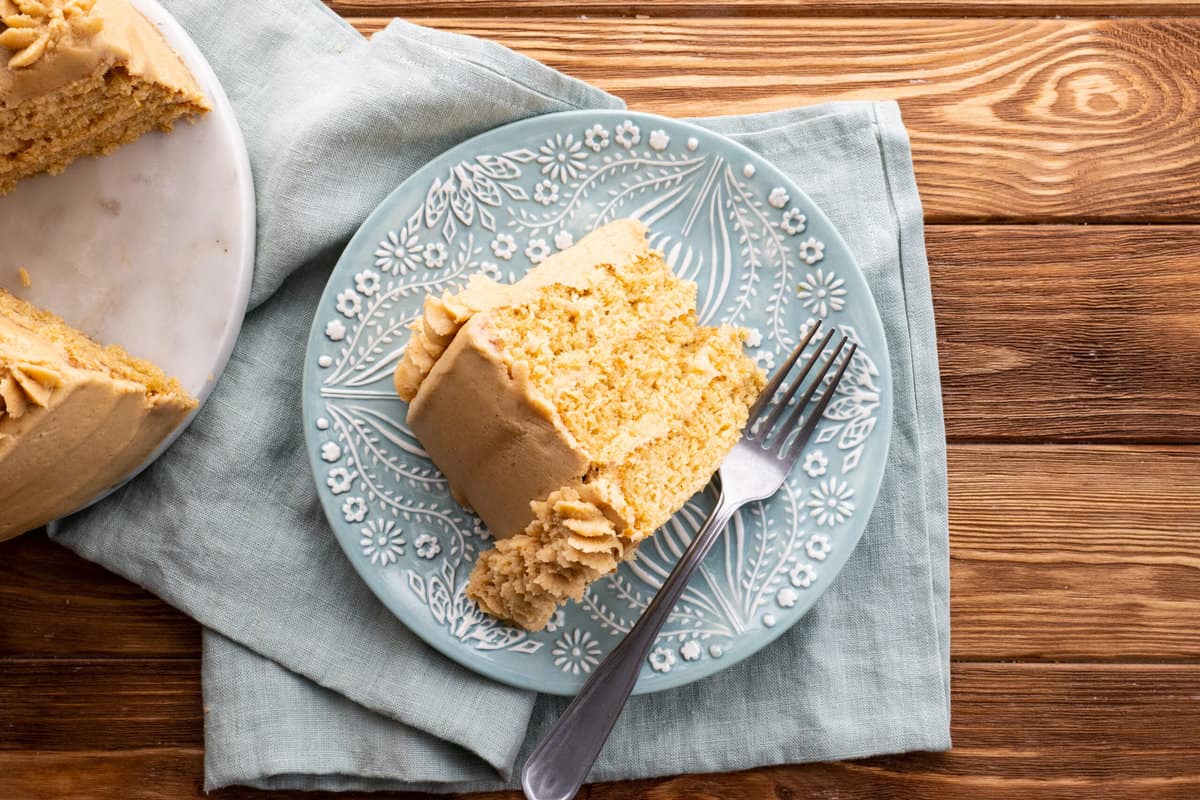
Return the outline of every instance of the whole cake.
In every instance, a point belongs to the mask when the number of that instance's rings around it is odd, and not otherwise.
[[[0,0],[0,195],[10,192],[21,178],[43,172],[58,174],[72,161],[83,156],[105,154],[153,129],[168,130],[179,117],[206,112],[210,107],[189,71],[155,27],[125,0]]]
[[[732,326],[706,327],[696,323],[696,284],[676,278],[660,254],[648,248],[644,225],[621,219],[599,229],[530,271],[520,282],[506,286],[477,275],[461,293],[428,299],[396,371],[396,389],[410,404],[406,420],[461,502],[477,512],[498,543],[482,554],[472,574],[467,592],[487,613],[530,630],[542,629],[562,601],[580,598],[587,584],[610,572],[703,487],[742,432],[750,406],[765,383],[760,369],[743,353],[743,331]]]
[[[154,364],[130,356],[117,346],[103,347],[55,316],[0,289],[0,541],[70,513],[110,487],[143,462],[196,406],[196,401]]]

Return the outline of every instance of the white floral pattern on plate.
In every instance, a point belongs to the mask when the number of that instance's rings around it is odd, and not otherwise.
[[[397,528],[394,521],[386,519],[372,519],[360,532],[362,537],[360,543],[364,556],[370,559],[371,563],[385,565],[396,563],[403,554],[406,543],[401,530]]]
[[[598,664],[603,653],[602,649],[590,632],[575,628],[565,633],[556,640],[550,652],[554,665],[563,671],[574,675],[587,674]]]
[[[749,327],[748,352],[767,370],[776,366],[817,319],[861,345],[800,464],[776,498],[742,508],[677,605],[645,666],[639,688],[676,686],[737,661],[800,617],[839,568],[865,522],[883,465],[890,400],[881,330],[861,274],[819,210],[773,168],[707,132],[672,121],[625,112],[576,112],[554,127],[527,122],[531,135],[507,137],[503,148],[465,147],[440,158],[398,191],[367,223],[334,272],[314,325],[306,372],[305,414],[325,426],[306,424],[319,490],[336,533],[373,589],[417,632],[448,655],[508,682],[559,693],[571,693],[637,619],[712,507],[713,489],[700,494],[639,549],[638,558],[589,588],[581,603],[568,605],[538,634],[511,628],[485,615],[464,593],[477,553],[491,546],[485,527],[450,498],[447,485],[404,423],[405,406],[395,396],[390,376],[426,294],[457,290],[473,272],[508,281],[597,226],[627,215],[640,217],[676,272],[699,285],[699,317],[704,323],[730,322]]]

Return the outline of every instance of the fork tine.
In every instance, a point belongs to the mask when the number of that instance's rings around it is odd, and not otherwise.
[[[818,320],[803,339],[792,352],[784,363],[764,388],[748,413],[748,422],[746,427],[748,433],[757,420],[759,415],[766,407],[803,351],[814,336],[822,322]]]
[[[759,437],[765,446],[770,438],[770,433],[778,420],[792,400],[812,369],[814,365],[820,361],[823,352],[834,334],[831,329],[824,337],[795,380],[789,387],[785,395],[779,402],[761,426]]]
[[[842,378],[857,349],[857,344],[851,343],[849,350],[830,383],[792,442],[780,450],[783,460],[796,459],[821,418]],[[789,419],[789,427],[796,424],[802,405],[793,414],[794,419]],[[836,353],[830,363],[836,360]],[[822,379],[818,378],[817,383]]]
[[[830,358],[825,360],[819,373],[804,392],[786,422],[782,425],[775,426],[776,419],[772,421],[772,425],[763,436],[764,445],[776,444],[778,452],[781,456],[787,439],[798,423],[801,415],[830,369],[837,360],[848,339],[843,336]],[[822,347],[817,353],[818,358],[824,351],[824,345],[828,342],[822,342]],[[782,404],[776,411],[781,413],[785,409]],[[791,402],[791,395],[784,405]],[[807,371],[803,377],[807,377]]]

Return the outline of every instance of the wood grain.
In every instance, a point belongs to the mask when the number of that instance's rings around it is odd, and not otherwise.
[[[1056,797],[1194,797],[1200,786],[1200,702],[1200,665],[964,665],[955,666],[952,677],[955,749],[947,753],[765,769],[725,776],[694,776],[593,786],[583,797],[608,800],[807,798],[833,793],[842,798],[908,797],[914,800],[967,798]],[[8,662],[0,686],[0,707],[13,710],[0,726],[0,797],[154,800],[198,798],[199,676],[194,665],[139,659],[131,662]],[[215,800],[273,796],[235,788],[210,795]],[[476,795],[476,800],[517,799],[517,794]],[[44,780],[51,766],[54,779]]]
[[[141,588],[49,541],[42,531],[0,543],[0,660],[7,656],[28,657],[44,656],[103,657],[165,656],[199,658],[200,632],[198,624]]]
[[[1200,613],[1200,447],[1095,447],[953,446],[949,452],[952,573],[952,655],[958,660],[1200,660],[1200,631],[1194,622]],[[80,559],[36,534],[0,546],[0,659],[157,656],[191,660],[198,658],[199,626],[140,590]]]
[[[1189,0],[995,0],[830,0],[818,3],[801,0],[642,0],[638,2],[614,2],[610,0],[573,0],[569,4],[548,0],[373,0],[326,0],[332,9],[347,17],[425,15],[487,17],[520,14],[547,17],[588,15],[625,17],[648,16],[658,17],[719,16],[858,17],[984,16],[991,17],[1024,16],[1184,16],[1200,14],[1200,4]]]
[[[927,234],[948,436],[953,440],[1035,440],[1200,442],[1200,244],[1200,228],[1050,226],[1028,227],[933,227]]]
[[[989,660],[1156,661],[1200,659],[1200,483],[1200,447],[1040,447],[956,446],[947,454],[950,482],[952,654],[955,659]]]
[[[1196,222],[1200,213],[1200,20],[1152,20],[724,19],[585,19],[432,17],[413,19],[423,24],[492,39],[625,98],[633,108],[676,116],[697,116],[773,110],[837,99],[898,98],[913,142],[914,162],[928,220],[937,222],[998,221]],[[360,18],[351,21],[366,33],[379,29],[388,20]]]
[[[0,709],[4,709],[0,730],[0,750],[96,750],[165,747],[196,747],[203,742],[199,660],[137,658],[99,661],[80,660],[5,660],[0,685]],[[0,790],[0,797],[11,796]]]

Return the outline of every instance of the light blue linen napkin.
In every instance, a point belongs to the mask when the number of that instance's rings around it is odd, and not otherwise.
[[[491,43],[395,22],[368,41],[315,0],[262,0],[233,8],[218,0],[163,0],[209,58],[233,102],[251,153],[258,203],[259,239],[250,313],[226,373],[193,425],[152,469],[104,502],[56,526],[56,540],[153,591],[205,624],[203,677],[206,727],[206,787],[242,784],[273,788],[471,790],[508,786],[520,758],[560,712],[565,702],[492,683],[436,654],[406,629],[368,592],[340,551],[322,515],[303,451],[299,391],[302,358],[312,315],[331,266],[356,226],[391,189],[433,156],[477,133],[529,115],[578,108],[622,107],[620,100]],[[596,781],[949,747],[948,572],[944,434],[922,218],[905,131],[894,103],[832,104],[764,115],[698,120],[764,155],[793,177],[839,227],[866,274],[885,323],[895,380],[896,419],[884,486],[864,538],[842,574],[802,622],[756,656],[688,687],[632,700],[592,774]]]

